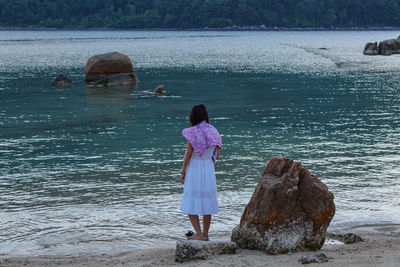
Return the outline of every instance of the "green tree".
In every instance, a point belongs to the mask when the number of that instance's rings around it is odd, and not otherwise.
[[[0,27],[49,27],[98,28],[102,27],[117,28],[171,27],[176,28],[223,27],[232,25],[251,26],[264,24],[269,27],[352,27],[379,26],[400,26],[400,0],[255,0],[133,0],[87,0],[83,1],[61,0],[0,0]]]

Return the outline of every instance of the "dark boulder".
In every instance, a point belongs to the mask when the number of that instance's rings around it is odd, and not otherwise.
[[[59,74],[55,80],[53,81],[52,85],[56,87],[69,87],[73,86],[73,82],[65,76],[63,74]]]
[[[400,39],[392,39],[388,40],[385,40],[379,43],[379,54],[384,55],[399,54],[400,52]]]
[[[377,55],[379,54],[379,50],[378,47],[377,42],[373,43],[367,43],[364,48],[363,54],[366,55]]]
[[[269,162],[256,188],[250,201],[244,211],[239,225],[232,230],[231,240],[237,243],[240,248],[254,249],[264,251],[269,254],[285,253],[294,251],[317,250],[321,248],[325,241],[326,230],[335,213],[334,197],[325,184],[307,170],[301,167],[300,163],[287,158],[273,157]]]

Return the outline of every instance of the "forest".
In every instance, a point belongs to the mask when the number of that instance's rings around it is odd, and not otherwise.
[[[236,26],[260,26],[270,28],[328,28],[337,27],[344,28],[367,27],[400,27],[400,0],[263,0],[86,0],[82,1],[70,0],[0,0],[0,27],[5,28],[110,28],[130,29],[139,28],[176,28],[180,29],[191,28],[222,28]]]

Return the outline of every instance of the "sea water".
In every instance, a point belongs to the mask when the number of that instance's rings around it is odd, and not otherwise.
[[[220,132],[223,142],[220,159],[216,166],[220,213],[213,217],[210,238],[229,239],[232,228],[237,224],[269,159],[273,156],[290,157],[319,177],[334,195],[337,210],[330,227],[334,230],[355,225],[377,223],[400,223],[400,55],[368,57],[362,55],[364,43],[398,37],[395,31],[331,32],[248,32],[150,31],[0,31],[0,254],[15,255],[106,253],[156,247],[172,246],[190,227],[188,219],[179,213],[182,189],[179,176],[186,143],[180,131],[187,126],[190,107],[203,102],[209,110],[211,122]],[[86,88],[84,81],[85,63],[90,56],[116,50],[130,56],[140,83],[134,87],[102,88]],[[57,89],[50,85],[60,72],[75,82],[72,88]],[[164,83],[167,95],[159,98],[146,92]]]

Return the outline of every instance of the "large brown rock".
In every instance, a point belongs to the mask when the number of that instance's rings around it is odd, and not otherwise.
[[[133,72],[134,70],[132,63],[129,57],[125,55],[118,52],[105,53],[107,54],[96,55],[92,57],[87,61],[85,73],[85,81],[94,85],[108,85],[108,81],[112,81],[112,85],[121,84],[129,84],[136,83],[137,79]],[[120,84],[116,78],[121,77],[121,82]]]
[[[378,45],[376,41],[375,43],[367,43],[364,48],[363,54],[366,55],[378,55],[379,53]]]
[[[300,163],[287,158],[273,157],[269,162],[256,188],[250,201],[244,211],[239,224],[232,232],[231,240],[237,243],[239,247],[264,251],[269,254],[287,253],[293,251],[316,250],[320,249],[324,243],[327,228],[335,213],[334,196],[318,178],[302,167]]]

